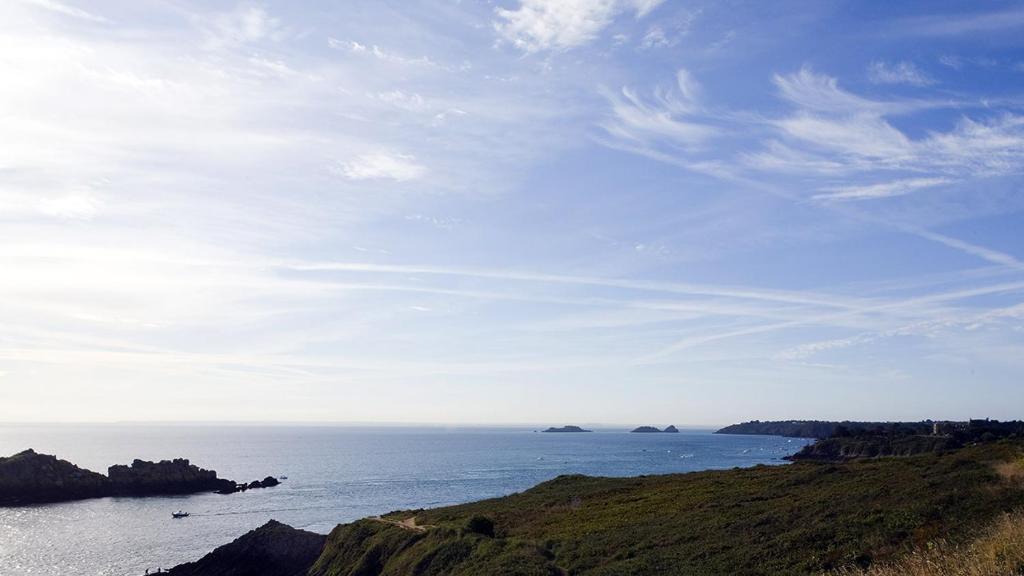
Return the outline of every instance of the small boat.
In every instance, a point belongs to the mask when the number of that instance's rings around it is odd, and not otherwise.
[[[179,511],[177,512],[173,512],[171,517],[175,519],[189,517],[190,514],[187,512]]]

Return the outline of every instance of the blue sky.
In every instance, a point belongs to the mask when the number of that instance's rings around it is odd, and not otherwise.
[[[13,0],[0,9],[0,421],[190,420],[499,423],[719,424],[753,418],[1013,418],[1024,403],[1024,7],[1010,2],[679,2],[651,0],[260,2]]]

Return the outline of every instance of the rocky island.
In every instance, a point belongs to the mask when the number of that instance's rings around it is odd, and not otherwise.
[[[679,433],[678,429],[673,425],[671,425],[662,430],[652,426],[641,426],[636,428],[631,431],[631,433]]]
[[[106,475],[81,468],[65,460],[29,449],[8,457],[0,457],[0,505],[18,505],[112,496],[144,496],[206,492],[229,493],[255,487],[259,488],[273,486],[279,482],[272,477],[246,485],[218,477],[215,471],[201,468],[184,459],[164,460],[157,463],[135,459],[131,465],[111,465]]]
[[[548,433],[573,433],[592,432],[591,430],[587,430],[578,426],[568,425],[567,426],[557,427],[549,427],[541,432]]]

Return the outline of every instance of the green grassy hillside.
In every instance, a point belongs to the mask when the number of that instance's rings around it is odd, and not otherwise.
[[[336,528],[310,574],[325,576],[509,574],[522,575],[779,574],[813,574],[845,566],[862,566],[890,561],[913,549],[935,541],[963,542],[1004,513],[1024,505],[1024,486],[1019,476],[1005,473],[1005,465],[1022,457],[1019,444],[998,443],[945,453],[841,463],[801,463],[785,466],[632,478],[560,477],[520,494],[453,507],[392,513],[380,520],[365,520]]]

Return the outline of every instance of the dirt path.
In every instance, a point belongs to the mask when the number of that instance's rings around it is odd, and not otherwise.
[[[378,516],[368,518],[371,520],[400,527],[404,529],[416,532],[423,532],[435,527],[431,525],[418,525],[414,516],[398,521],[386,519]]]

